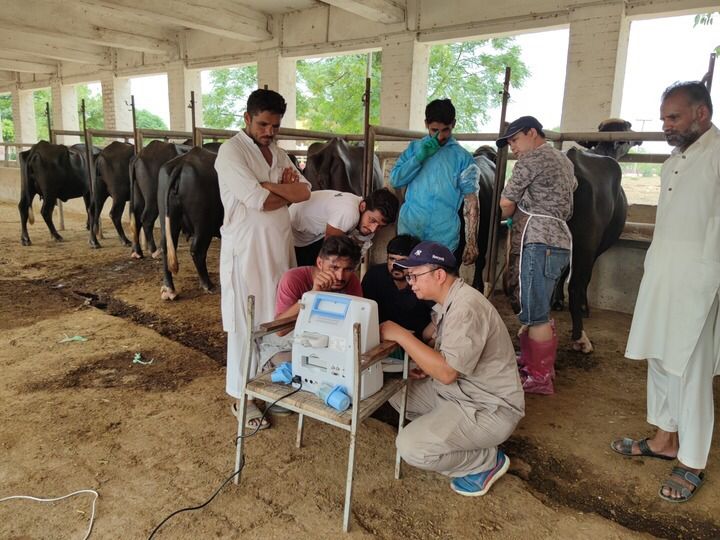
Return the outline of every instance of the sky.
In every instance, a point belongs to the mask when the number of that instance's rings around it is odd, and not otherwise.
[[[710,52],[720,44],[720,20],[713,25],[693,27],[694,15],[688,16],[632,21],[621,110],[620,115],[631,122],[636,131],[660,131],[659,100],[663,89],[676,80],[697,80],[707,71]],[[511,100],[508,110],[508,119],[533,113],[550,129],[560,126],[569,30],[562,29],[519,35],[516,39],[522,50],[522,58],[532,73],[522,89],[511,91]],[[165,74],[132,79],[131,84],[137,107],[147,109],[161,117],[169,126],[169,114],[167,94],[167,79]],[[481,131],[497,131],[499,122],[499,108],[491,112],[491,119],[483,126],[478,126]],[[717,63],[712,95],[714,103],[720,104],[720,59]],[[647,152],[666,152],[670,148],[664,143],[646,143]],[[203,89],[208,90],[207,70],[203,75]]]

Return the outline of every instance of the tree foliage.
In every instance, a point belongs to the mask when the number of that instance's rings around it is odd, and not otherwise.
[[[93,93],[87,85],[80,85],[76,86],[78,118],[78,125],[81,130],[83,126],[82,111],[82,100],[85,100],[85,108],[86,124],[88,129],[104,129],[104,112],[101,93]]]
[[[479,125],[487,121],[489,117],[488,110],[501,105],[505,66],[511,66],[511,88],[521,88],[529,75],[529,70],[521,59],[521,49],[512,38],[498,38],[490,40],[470,41],[431,47],[429,68],[428,99],[450,98],[457,109],[457,118],[456,129],[460,132],[476,132]]]
[[[35,120],[38,140],[49,140],[48,121],[46,113],[46,104],[50,102],[50,89],[46,88],[33,91],[33,100],[35,116]],[[19,141],[22,142],[35,142],[33,141]]]
[[[714,16],[720,16],[720,12],[711,12],[705,13],[697,14],[694,19],[694,27],[697,27],[698,25],[709,26],[714,24]],[[720,45],[715,47],[714,52],[718,55],[720,55]]]
[[[479,125],[488,119],[488,110],[500,104],[505,65],[512,68],[512,88],[520,88],[530,73],[520,58],[521,50],[512,37],[494,39],[435,46],[431,48],[429,66],[428,99],[447,97],[453,100],[458,112],[458,131],[476,131]],[[297,61],[297,117],[303,128],[341,133],[359,133],[363,131],[364,113],[363,96],[365,89],[367,54],[353,54]],[[242,126],[242,115],[247,97],[257,86],[257,67],[214,70],[211,75],[212,91],[203,96],[204,122],[209,127],[226,128]],[[370,122],[377,124],[380,118],[381,52],[372,52]]]
[[[317,59],[302,60],[297,62],[297,117],[307,129],[343,133],[362,133],[364,128],[364,110],[363,97],[365,90],[367,54],[354,54]],[[372,55],[370,122],[376,124],[380,121],[381,54],[375,51]]]
[[[143,109],[136,110],[136,124],[138,128],[147,129],[168,130],[168,127],[162,118],[147,110]]]
[[[2,137],[3,141],[14,141],[14,130],[12,108],[12,97],[9,93],[5,95],[0,95],[0,128],[2,131]]]
[[[202,99],[203,111],[203,125],[218,129],[239,129],[243,124],[243,115],[248,95],[257,88],[257,67],[253,65],[239,68],[226,68],[211,71],[211,90],[209,94],[204,94]]]

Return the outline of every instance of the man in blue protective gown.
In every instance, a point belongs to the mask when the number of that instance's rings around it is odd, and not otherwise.
[[[398,159],[390,175],[390,183],[395,188],[406,188],[405,201],[400,210],[397,234],[410,234],[423,240],[441,243],[453,251],[456,259],[464,264],[473,264],[478,255],[477,234],[479,208],[478,195],[479,170],[469,152],[462,148],[452,136],[452,131],[455,125],[455,109],[449,98],[429,102],[425,111],[425,123],[429,135],[411,143]],[[460,254],[460,224],[459,209],[462,204],[465,228],[465,250]]]

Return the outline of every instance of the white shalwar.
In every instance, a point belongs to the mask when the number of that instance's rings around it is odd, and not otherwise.
[[[221,198],[224,209],[224,219],[221,231],[220,274],[223,329],[228,333],[226,392],[236,398],[240,397],[242,360],[248,343],[246,310],[248,294],[255,296],[255,324],[260,324],[274,319],[276,287],[283,273],[296,264],[288,208],[284,206],[272,211],[263,211],[263,206],[270,192],[262,187],[261,182],[279,183],[285,167],[294,167],[287,154],[274,143],[269,146],[272,156],[272,165],[268,165],[259,148],[243,130],[220,146],[215,166],[218,176]],[[254,353],[250,373],[252,379],[262,366],[257,365],[257,354]],[[310,185],[301,175],[300,181]]]
[[[653,239],[646,256],[644,266],[645,271],[640,287],[625,355],[629,359],[649,359],[648,380],[648,421],[666,431],[678,432],[680,443],[678,458],[684,465],[695,468],[704,468],[709,451],[714,419],[712,377],[720,373],[720,317],[718,307],[718,296],[720,289],[720,130],[713,125],[683,153],[676,149],[662,167],[661,188]]]

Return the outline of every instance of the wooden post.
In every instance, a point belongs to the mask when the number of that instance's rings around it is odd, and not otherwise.
[[[190,102],[188,108],[192,109],[191,110],[191,127],[192,127],[191,131],[193,135],[192,137],[193,141],[193,146],[201,146],[195,138],[196,120],[196,109],[195,92],[191,90],[190,95]]]
[[[484,286],[484,295],[489,298],[492,294],[495,280],[497,262],[498,240],[498,218],[500,194],[504,184],[507,162],[507,145],[498,152],[496,160],[496,169],[490,218],[490,228],[486,259],[487,263],[486,278]],[[503,90],[502,103],[499,134],[502,135],[506,128],[506,119],[507,105],[509,98],[509,92],[511,68],[506,66]]]
[[[55,138],[53,135],[51,114],[49,102],[46,102],[45,110],[45,114],[47,119],[49,141],[53,144],[56,144]]]

